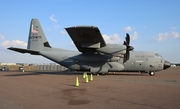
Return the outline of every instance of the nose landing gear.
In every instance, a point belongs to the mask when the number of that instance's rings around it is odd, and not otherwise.
[[[150,76],[154,76],[155,74],[155,72],[151,71],[149,73]]]

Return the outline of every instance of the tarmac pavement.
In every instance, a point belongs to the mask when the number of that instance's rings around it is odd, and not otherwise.
[[[94,80],[87,83],[85,83],[85,79],[82,78],[82,74],[78,74],[77,72],[15,72],[11,71],[5,72],[0,72],[0,109],[125,109],[129,108],[134,109],[176,109],[180,107],[180,69],[173,70],[168,70],[157,72],[155,76],[149,76],[148,74],[130,73],[120,73],[103,76],[92,75]],[[79,79],[79,87],[75,87],[76,77],[80,78]]]

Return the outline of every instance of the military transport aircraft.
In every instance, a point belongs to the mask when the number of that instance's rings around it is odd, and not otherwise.
[[[159,54],[151,52],[139,51],[132,51],[134,48],[128,44],[130,44],[130,38],[129,34],[126,34],[126,39],[123,44],[106,44],[102,36],[98,27],[92,26],[76,26],[65,28],[68,33],[79,51],[73,51],[57,48],[51,47],[47,40],[45,35],[39,22],[38,19],[32,19],[30,25],[28,44],[27,49],[17,48],[11,47],[7,49],[9,49],[17,52],[24,53],[29,53],[33,55],[40,55],[70,69],[77,71],[87,71],[93,73],[99,73],[106,74],[109,72],[143,72],[148,73],[152,76],[156,74],[154,73],[157,71],[163,70],[171,66],[169,62],[164,60]]]

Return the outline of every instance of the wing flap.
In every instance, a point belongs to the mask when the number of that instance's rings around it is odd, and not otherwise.
[[[39,55],[39,52],[37,51],[27,49],[17,48],[11,47],[7,49],[11,50],[22,53],[29,53],[33,55]]]

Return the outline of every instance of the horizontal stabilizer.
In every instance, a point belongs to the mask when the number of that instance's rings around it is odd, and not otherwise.
[[[29,53],[33,55],[39,55],[39,52],[37,51],[27,49],[17,48],[11,47],[7,49],[9,49],[17,52],[24,53]]]

